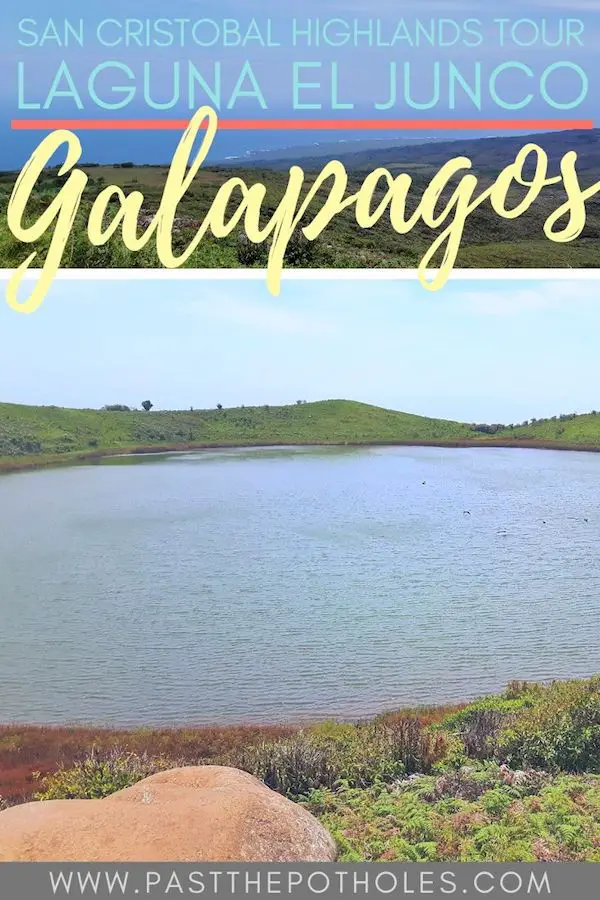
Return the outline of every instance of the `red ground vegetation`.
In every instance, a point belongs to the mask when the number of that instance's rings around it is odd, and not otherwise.
[[[162,758],[188,764],[195,764],[217,758],[235,749],[262,741],[287,737],[297,731],[300,726],[292,725],[254,726],[250,725],[173,728],[139,728],[128,730],[71,726],[60,727],[19,725],[0,725],[0,798],[11,804],[26,801],[41,787],[34,773],[46,776],[85,757],[93,747],[102,751],[115,749]],[[414,710],[401,710],[385,714],[384,718],[393,721],[415,716],[425,725],[434,724],[450,712],[460,708],[465,704]]]
[[[39,787],[33,774],[39,772],[43,776],[54,772],[63,766],[67,767],[86,755],[92,747],[104,750],[119,748],[127,751],[191,763],[210,760],[240,745],[247,745],[262,740],[271,740],[290,735],[296,729],[286,726],[247,726],[164,729],[142,728],[131,730],[118,730],[78,727],[60,727],[0,725],[0,798],[12,803],[28,799]]]

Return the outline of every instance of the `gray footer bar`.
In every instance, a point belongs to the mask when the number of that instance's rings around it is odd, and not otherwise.
[[[562,863],[534,864],[512,863],[359,863],[355,864],[275,863],[248,864],[242,863],[148,863],[92,864],[68,863],[0,863],[0,900],[48,900],[52,898],[96,898],[106,900],[176,897],[292,897],[301,900],[308,898],[370,897],[375,898],[427,898],[441,900],[451,897],[499,898],[552,897],[558,900],[600,900],[599,870],[594,863]]]

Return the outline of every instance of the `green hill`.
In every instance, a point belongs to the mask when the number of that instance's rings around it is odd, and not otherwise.
[[[544,446],[560,448],[600,449],[600,414],[563,416],[515,426],[469,424],[408,414],[352,401],[330,400],[286,406],[241,407],[225,409],[179,411],[144,411],[75,409],[0,404],[0,467],[4,471],[95,457],[120,452],[189,449],[202,447],[313,444],[430,444],[446,446],[492,445],[513,446]]]
[[[589,448],[600,448],[600,413],[595,411],[587,414],[573,414],[558,416],[548,419],[532,420],[529,424],[511,428],[504,428],[501,433],[505,435],[509,435],[521,441],[533,440],[535,441],[574,445],[584,445]]]
[[[392,411],[349,401],[335,400],[289,406],[269,406],[187,411],[154,411],[148,412],[71,409],[0,404],[0,459],[38,458],[143,448],[219,445],[246,445],[310,443],[346,443],[448,440],[466,438],[470,435],[469,426]]]

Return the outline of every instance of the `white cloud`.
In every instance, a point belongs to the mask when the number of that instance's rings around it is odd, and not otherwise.
[[[192,301],[186,304],[185,311],[197,318],[256,331],[282,335],[298,335],[312,337],[328,337],[340,332],[339,324],[324,315],[291,308],[285,297],[273,298],[267,295],[263,303],[254,299],[237,298],[230,295],[217,293],[209,298],[204,298],[200,301]]]

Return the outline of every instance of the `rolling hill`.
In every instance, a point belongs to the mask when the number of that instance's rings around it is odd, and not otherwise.
[[[531,142],[542,147],[548,155],[552,169],[557,170],[561,158],[567,151],[574,150],[578,153],[578,170],[583,173],[600,170],[600,129],[593,129],[488,137],[465,138],[403,144],[373,145],[358,149],[340,142],[335,146],[328,145],[326,151],[316,148],[312,156],[305,150],[299,162],[305,170],[320,169],[328,159],[335,158],[341,160],[350,172],[370,171],[380,166],[386,167],[392,171],[414,167],[438,169],[454,157],[465,156],[472,160],[474,171],[495,175],[513,160],[521,148]],[[290,164],[289,158],[279,158],[272,156],[268,158],[247,159],[244,164],[286,170]]]
[[[346,400],[330,400],[286,406],[241,407],[225,409],[152,412],[79,409],[0,404],[0,469],[6,471],[97,457],[123,452],[146,452],[207,447],[312,444],[402,444],[452,446],[524,446],[600,450],[600,414],[572,415],[515,426],[470,424],[409,414]]]

